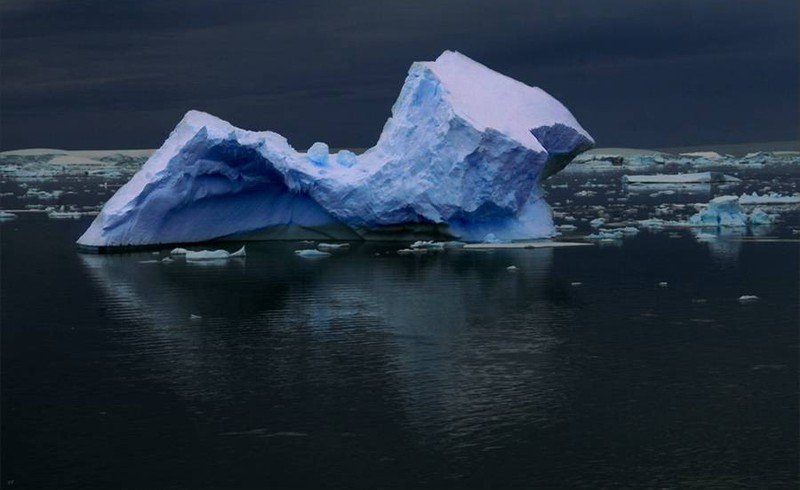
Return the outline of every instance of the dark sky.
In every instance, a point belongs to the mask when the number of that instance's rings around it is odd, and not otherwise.
[[[602,146],[660,147],[798,139],[798,1],[652,1],[630,0],[608,1],[346,1],[4,0],[0,4],[1,116],[0,148],[49,147],[72,149],[157,148],[187,109],[208,111],[242,128],[278,131],[300,149],[319,139],[335,146],[371,146],[378,136],[412,60],[433,60],[443,49],[455,49],[507,75],[544,89],[562,101]]]

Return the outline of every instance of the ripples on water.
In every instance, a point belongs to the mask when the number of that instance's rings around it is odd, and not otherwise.
[[[77,255],[73,242],[90,220],[58,222],[31,215],[2,225],[2,324],[3,478],[20,487],[169,488],[297,486],[433,487],[562,487],[791,486],[797,479],[797,403],[798,245],[794,242],[721,241],[719,251],[685,233],[642,233],[619,246],[484,252],[453,251],[423,258],[386,255],[396,244],[362,244],[326,260],[307,261],[292,255],[297,243],[251,243],[246,259],[210,265],[146,263],[166,254]],[[762,297],[759,303],[741,306],[736,299],[746,293]]]

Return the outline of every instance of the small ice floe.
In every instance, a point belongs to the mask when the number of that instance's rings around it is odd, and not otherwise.
[[[664,288],[668,287],[668,282],[663,281],[658,283],[658,286]]]
[[[175,260],[168,256],[161,259],[161,262],[166,264],[174,262]]]
[[[437,251],[444,250],[445,246],[445,242],[436,242],[431,240],[429,241],[417,241],[410,245],[409,249],[423,249],[433,251]]]
[[[183,248],[174,248],[174,249],[170,251],[170,255],[173,256],[185,256],[187,253],[187,249]]]
[[[582,285],[582,282],[574,281],[576,282],[571,282],[570,285],[574,287],[577,287]]]
[[[513,265],[506,267],[506,270],[510,272],[515,272],[519,270],[519,269],[517,266]]]
[[[678,184],[701,183],[739,182],[738,178],[718,172],[703,172],[699,173],[679,174],[634,175],[624,175],[622,178],[623,183],[628,184]]]
[[[299,257],[307,259],[313,259],[330,257],[331,253],[314,249],[305,249],[301,250],[295,250],[293,253]]]
[[[203,317],[199,315],[194,314],[190,314],[189,319],[193,321],[197,321],[202,319]]]
[[[222,260],[236,258],[242,258],[246,256],[245,246],[244,246],[235,252],[231,253],[225,250],[208,250],[196,251],[186,250],[185,254],[184,254],[187,261]]]
[[[662,219],[654,218],[649,218],[651,219],[640,220],[636,222],[643,228],[653,230],[659,230],[663,228],[669,224]]]
[[[756,208],[750,213],[749,220],[752,225],[767,225],[775,223],[776,218],[775,216],[767,213],[760,208]]]
[[[568,232],[577,230],[577,226],[570,224],[564,224],[560,225],[557,225],[557,230],[560,231]]]
[[[341,244],[333,243],[320,243],[316,246],[318,250],[327,252],[334,251],[342,251],[350,248],[350,243],[339,243]]]
[[[612,241],[620,240],[625,236],[630,236],[638,234],[639,230],[634,227],[622,227],[624,228],[609,229],[601,228],[596,232],[587,236],[587,240]]]
[[[739,302],[744,304],[747,303],[753,303],[759,301],[760,299],[758,296],[754,295],[743,295],[738,298]]]
[[[782,195],[771,191],[769,194],[759,195],[755,192],[751,194],[742,194],[739,198],[739,202],[744,205],[757,204],[793,204],[800,203],[800,194],[786,195]]]
[[[17,215],[13,213],[5,211],[0,210],[0,222],[13,220],[17,218]]]
[[[595,218],[589,222],[590,226],[594,228],[598,228],[605,224],[605,219],[601,218]]]
[[[77,219],[81,217],[81,213],[77,211],[66,211],[64,206],[61,206],[59,210],[51,210],[48,214],[48,218],[55,219]]]

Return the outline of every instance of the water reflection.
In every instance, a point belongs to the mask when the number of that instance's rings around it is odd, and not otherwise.
[[[451,447],[478,441],[488,446],[501,445],[513,432],[497,429],[533,421],[544,426],[556,422],[568,399],[570,369],[556,368],[554,350],[562,341],[561,328],[568,323],[573,311],[550,300],[546,290],[554,251],[455,252],[429,257],[376,256],[374,247],[362,246],[324,261],[307,262],[293,256],[291,246],[284,244],[249,244],[247,262],[233,261],[215,268],[198,267],[178,261],[167,264],[141,264],[142,255],[81,255],[86,271],[105,293],[108,313],[123,322],[118,337],[149,376],[167,380],[185,399],[221,398],[234,402],[240,395],[241,371],[262,380],[256,384],[271,392],[313,378],[318,385],[346,390],[354,385],[375,386],[375,394],[403,410],[405,423],[423,435],[432,431],[446,433]],[[504,268],[514,263],[520,271],[512,273]],[[190,320],[190,315],[202,315],[202,320]]]

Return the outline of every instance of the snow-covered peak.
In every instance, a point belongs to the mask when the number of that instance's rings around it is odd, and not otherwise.
[[[492,128],[511,137],[526,147],[536,151],[542,151],[543,147],[530,130],[543,126],[551,126],[559,123],[571,127],[593,142],[591,137],[580,125],[567,108],[539,87],[531,87],[521,82],[494,71],[462,54],[454,51],[445,51],[435,61],[422,63],[434,73],[448,93],[454,112],[481,130]]]

